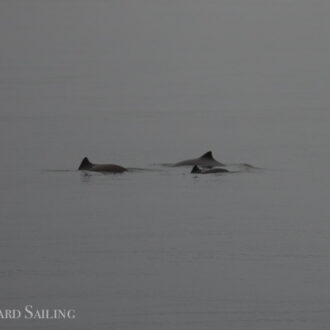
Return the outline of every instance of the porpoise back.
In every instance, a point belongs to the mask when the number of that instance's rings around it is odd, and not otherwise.
[[[127,169],[119,165],[113,164],[95,164],[91,163],[87,157],[84,157],[78,169],[78,170],[87,171],[101,172],[116,173],[122,173],[127,171]]]
[[[228,169],[220,168],[204,169],[204,170],[201,169],[196,165],[192,168],[191,173],[200,174],[204,174],[221,173],[229,173]]]
[[[203,167],[210,168],[218,166],[224,166],[224,164],[214,159],[213,156],[212,151],[208,151],[208,152],[202,155],[201,157],[187,160],[181,161],[173,165],[173,166],[177,167],[178,166],[193,166],[195,165]]]

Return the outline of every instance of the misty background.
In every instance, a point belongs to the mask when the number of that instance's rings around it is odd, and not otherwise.
[[[219,329],[320,329],[329,327],[330,298],[329,210],[330,114],[329,102],[330,74],[330,2],[323,0],[280,0],[182,1],[1,0],[0,5],[0,187],[0,307],[7,308],[33,304],[42,307],[77,308],[76,321],[1,321],[11,329],[74,329]],[[189,168],[171,169],[158,165],[198,156],[211,149],[216,159],[225,163],[249,163],[263,170],[228,175],[191,176]],[[125,174],[121,176],[83,175],[75,171],[84,155],[94,162],[106,162],[154,170]]]

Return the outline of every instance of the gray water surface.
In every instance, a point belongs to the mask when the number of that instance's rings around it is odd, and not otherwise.
[[[264,0],[201,1],[76,1],[2,0],[0,4],[0,183],[0,308],[22,308],[28,304],[41,308],[72,308],[77,311],[75,320],[0,320],[0,329],[188,329],[307,329],[330,329],[330,211],[329,207],[330,85],[330,2],[323,0],[268,1]],[[249,163],[261,169],[223,175],[190,175],[190,168],[169,168],[160,165],[198,156],[211,149],[216,159],[229,164]],[[75,170],[84,156],[97,163],[110,162],[133,168],[143,168],[121,175],[83,174]]]

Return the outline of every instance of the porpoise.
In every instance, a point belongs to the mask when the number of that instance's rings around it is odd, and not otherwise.
[[[198,174],[204,174],[221,173],[227,173],[230,172],[226,169],[222,168],[217,168],[207,169],[203,170],[201,169],[196,165],[192,168],[191,173]]]
[[[84,157],[78,169],[78,170],[85,171],[103,172],[114,173],[122,173],[128,171],[127,169],[119,165],[113,164],[92,164],[87,157]]]
[[[212,151],[208,151],[200,157],[198,158],[190,159],[178,162],[172,166],[178,167],[176,166],[191,166],[191,165],[195,166],[195,165],[207,168],[210,168],[218,166],[225,166],[223,165],[225,164],[221,163],[213,158]]]

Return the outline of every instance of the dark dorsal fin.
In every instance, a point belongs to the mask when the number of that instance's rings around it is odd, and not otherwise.
[[[87,157],[84,157],[78,169],[81,170],[83,170],[91,167],[92,165]]]
[[[207,152],[203,155],[199,158],[211,159],[214,159],[212,153],[212,151],[209,151]]]
[[[196,165],[192,168],[191,173],[200,173],[201,172],[200,168]]]

